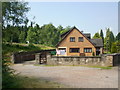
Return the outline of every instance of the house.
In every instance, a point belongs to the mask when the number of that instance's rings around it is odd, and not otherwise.
[[[59,42],[58,43],[56,46],[57,55],[62,56],[90,56],[103,54],[103,44],[102,39],[91,39],[91,37],[90,33],[84,33],[79,30],[75,27],[72,27],[74,28],[70,28],[72,29],[66,32],[61,35],[61,41]]]

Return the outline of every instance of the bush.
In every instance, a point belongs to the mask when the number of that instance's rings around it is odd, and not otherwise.
[[[56,55],[56,51],[51,51],[51,53],[50,51],[51,55]]]
[[[95,54],[96,53],[92,52],[92,55],[95,56]]]
[[[113,53],[117,53],[117,50],[116,43],[112,43],[111,52]]]

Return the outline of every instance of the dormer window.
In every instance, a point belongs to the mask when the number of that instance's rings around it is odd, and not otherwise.
[[[83,42],[83,40],[84,42],[83,37],[78,37],[78,41],[81,42]]]
[[[70,42],[75,42],[75,37],[70,37]]]

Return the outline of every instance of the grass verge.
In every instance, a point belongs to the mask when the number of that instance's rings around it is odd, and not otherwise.
[[[44,65],[36,64],[33,66],[43,66],[48,67],[61,66],[78,66],[87,67],[94,68],[107,69],[111,69],[113,68],[109,66],[107,67],[97,66],[93,66],[81,65]]]
[[[18,89],[19,88],[64,88],[65,86],[61,84],[54,82],[48,81],[43,79],[31,77],[21,76],[17,76],[16,78],[15,76],[16,82],[16,86],[18,86],[19,85]],[[17,88],[18,87],[16,87],[16,88]]]

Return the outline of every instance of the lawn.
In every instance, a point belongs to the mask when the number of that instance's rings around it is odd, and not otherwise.
[[[35,51],[49,49],[55,49],[52,47],[46,46],[38,44],[29,44],[17,43],[13,43],[11,44],[7,43],[3,43],[2,46],[3,52],[2,50],[3,54],[7,54],[5,53],[9,54],[8,53],[18,52],[31,51]]]

